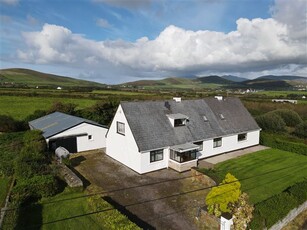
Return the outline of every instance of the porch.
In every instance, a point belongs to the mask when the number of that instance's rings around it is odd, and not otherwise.
[[[197,160],[198,162],[197,156],[197,152],[199,148],[199,146],[191,143],[185,143],[187,144],[178,145],[170,147],[170,154],[168,163],[168,167],[173,169],[179,172],[181,172],[189,170],[193,167],[197,167]]]

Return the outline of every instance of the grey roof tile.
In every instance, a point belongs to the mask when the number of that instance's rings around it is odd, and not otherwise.
[[[62,132],[66,130],[82,123],[87,123],[92,124],[97,126],[106,127],[93,121],[78,117],[66,114],[59,112],[55,112],[53,113],[45,116],[29,122],[30,127],[34,128],[32,129],[37,129],[42,131],[43,133],[42,135],[46,138],[48,138]]]
[[[213,98],[207,98],[198,100],[183,100],[179,103],[174,101],[155,101],[133,102],[121,102],[121,105],[140,151],[145,151],[192,142],[209,139],[216,137],[243,132],[260,129],[256,122],[246,109],[238,98],[226,98],[220,101]],[[167,116],[170,114],[183,114],[190,119],[185,126],[173,127]],[[220,114],[223,114],[224,119],[221,119]],[[204,116],[209,120],[204,122]]]

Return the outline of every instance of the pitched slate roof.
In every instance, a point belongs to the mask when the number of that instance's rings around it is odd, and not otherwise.
[[[169,101],[155,101],[133,102],[121,102],[121,105],[140,151],[146,151],[176,145],[204,140],[227,135],[240,133],[260,129],[256,122],[246,109],[238,98],[226,98],[222,100],[218,100],[214,98],[208,98],[197,100],[182,100],[181,102]],[[169,114],[182,114],[188,116],[188,121],[185,126],[173,127],[167,116]],[[203,120],[205,115],[208,121]],[[225,119],[221,119],[221,113]]]
[[[45,116],[29,122],[30,127],[34,128],[32,129],[37,129],[42,131],[45,138],[48,138],[71,128],[78,125],[82,123],[87,123],[98,126],[105,127],[105,126],[99,124],[93,121],[78,117],[66,114],[59,112],[55,112],[53,113]]]

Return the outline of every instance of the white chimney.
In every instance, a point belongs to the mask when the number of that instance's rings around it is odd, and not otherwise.
[[[181,97],[173,97],[173,100],[176,102],[181,102]]]
[[[223,96],[215,96],[216,99],[220,101],[224,100],[223,99]]]

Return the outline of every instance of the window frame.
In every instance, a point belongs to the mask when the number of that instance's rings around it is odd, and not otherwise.
[[[213,141],[213,148],[217,148],[222,146],[222,137],[218,137],[220,138],[214,138]]]
[[[198,141],[196,142],[192,143],[199,146],[198,152],[199,151],[203,151],[203,141]]]
[[[88,140],[91,141],[93,140],[93,136],[92,135],[88,135]]]
[[[160,149],[156,150],[150,151],[150,163],[159,162],[157,161],[162,161],[164,158],[164,149]],[[163,157],[159,159],[157,156],[159,156],[159,155]]]
[[[246,141],[247,139],[247,133],[241,133],[237,135],[237,138],[238,142]],[[239,138],[240,135],[244,135],[244,139]]]
[[[117,123],[116,129],[117,133],[121,135],[124,135],[125,137],[125,123],[117,121],[116,125]],[[123,131],[120,131],[120,125],[122,125]]]

